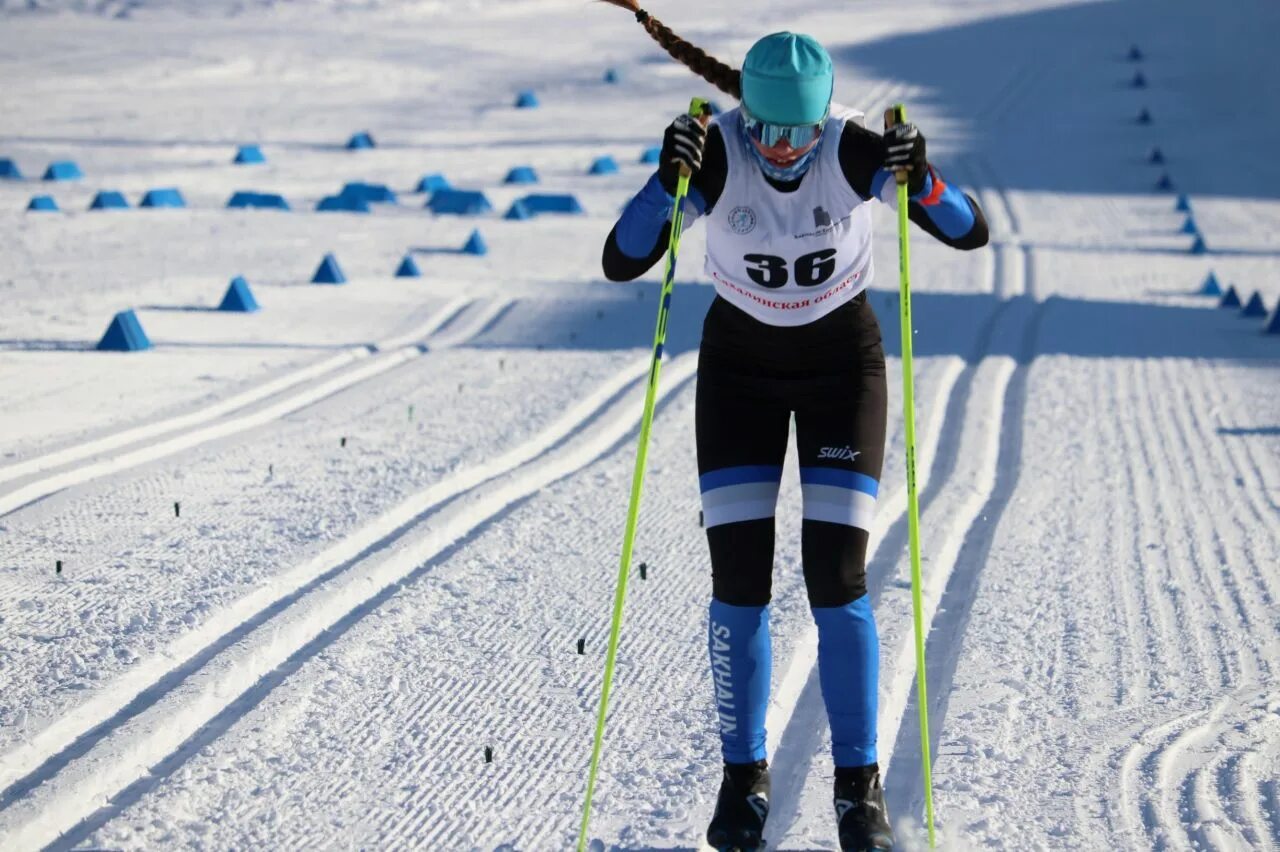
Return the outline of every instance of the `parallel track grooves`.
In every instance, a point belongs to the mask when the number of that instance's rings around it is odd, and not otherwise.
[[[449,302],[425,324],[406,335],[304,368],[194,412],[133,427],[0,469],[0,482],[35,476],[0,496],[0,516],[67,488],[144,464],[213,440],[270,422],[414,359],[434,348],[457,346],[484,330],[508,308],[511,300],[498,300],[463,316],[474,300],[459,299]],[[343,370],[360,360],[364,364]]]
[[[148,786],[216,737],[307,658],[384,600],[398,583],[425,570],[442,550],[451,549],[473,529],[549,482],[569,474],[615,446],[634,426],[636,412],[626,391],[647,374],[648,358],[629,366],[543,432],[494,461],[464,472],[415,496],[293,573],[278,597],[255,614],[249,604],[239,606],[249,617],[229,619],[230,625],[204,652],[135,693],[137,705],[90,731],[66,753],[55,753],[5,792],[0,828],[19,847],[75,843],[61,832],[80,837],[123,808]],[[665,398],[693,374],[693,360],[687,356],[669,366]],[[441,512],[447,517],[442,527],[419,533],[416,529],[427,514],[438,524]],[[94,818],[91,806],[114,796],[111,806]],[[476,492],[477,487],[509,475],[512,481]],[[112,769],[95,772],[94,764]]]

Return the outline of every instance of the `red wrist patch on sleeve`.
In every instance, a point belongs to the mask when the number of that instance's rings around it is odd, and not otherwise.
[[[930,193],[919,201],[920,204],[927,207],[937,205],[941,202],[942,196],[945,191],[947,186],[931,164],[928,168],[932,181],[932,187]]]

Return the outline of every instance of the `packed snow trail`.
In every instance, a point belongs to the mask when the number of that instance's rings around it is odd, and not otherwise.
[[[76,755],[50,778],[39,771],[25,795],[8,801],[0,820],[0,830],[20,847],[48,845],[88,815],[83,806],[114,798],[142,776],[151,777],[145,769],[172,754],[198,733],[208,736],[208,724],[258,682],[325,634],[323,645],[332,641],[333,630],[381,596],[392,584],[404,579],[493,515],[578,467],[629,434],[634,425],[634,393],[620,395],[624,388],[637,385],[649,364],[637,362],[531,441],[490,462],[429,488],[292,574],[281,577],[278,584],[226,611],[227,623],[211,621],[202,633],[189,634],[185,644],[199,652],[184,660],[184,649],[175,649],[175,670],[139,671],[150,684],[136,693],[140,706],[94,727],[95,743],[75,743]],[[687,358],[668,368],[669,387],[677,388],[692,375],[693,362]],[[487,493],[467,493],[484,483],[524,466],[531,468]],[[548,452],[573,435],[564,452]],[[446,506],[442,517],[428,517],[439,506]],[[452,515],[446,504],[462,497]],[[171,685],[176,676],[191,683]]]
[[[62,472],[24,483],[20,487],[0,496],[0,516],[66,487],[119,472],[278,419],[435,349],[454,347],[477,335],[511,305],[509,300],[493,300],[489,305],[469,311],[465,320],[454,322],[471,300],[454,300],[418,329],[299,371],[190,414],[127,429],[119,433],[61,450],[0,470],[0,483],[53,468],[68,468]],[[263,400],[270,400],[269,404],[245,415],[206,425]],[[367,357],[370,362],[333,376],[334,371]],[[309,381],[305,387],[274,399],[277,394]],[[94,458],[123,447],[125,451],[103,458]],[[445,325],[447,330],[437,339],[432,336]]]

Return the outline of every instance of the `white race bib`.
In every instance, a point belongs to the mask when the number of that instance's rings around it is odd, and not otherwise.
[[[839,140],[846,120],[859,121],[861,114],[833,105],[818,155],[794,192],[780,192],[768,184],[739,128],[738,108],[716,117],[726,147],[728,168],[724,188],[708,220],[706,270],[720,296],[762,322],[779,327],[811,323],[850,300],[869,285],[872,277],[870,209],[845,180],[839,161]]]

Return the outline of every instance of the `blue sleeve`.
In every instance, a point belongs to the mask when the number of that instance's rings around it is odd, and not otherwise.
[[[645,258],[653,252],[665,224],[669,221],[674,203],[673,197],[667,194],[655,172],[640,191],[628,202],[615,228],[616,242],[622,253],[632,258]],[[695,187],[691,187],[685,209],[685,229],[689,227],[696,218],[704,212],[705,204],[701,195]]]
[[[921,191],[911,197],[912,201],[917,202],[930,220],[942,233],[953,240],[960,239],[972,231],[975,224],[975,212],[967,196],[958,189],[946,183],[931,166]]]
[[[921,190],[910,196],[909,217],[912,222],[943,243],[960,250],[972,250],[987,245],[989,238],[988,226],[981,209],[973,199],[957,188],[948,184],[931,164]],[[895,209],[897,205],[897,189],[893,174],[879,167],[871,179],[869,188],[872,195]]]
[[[954,247],[966,249],[979,247],[987,242],[987,228],[985,220],[971,198],[954,186],[947,184],[934,167],[930,166],[921,190],[912,195],[909,212],[911,220],[942,241]],[[892,173],[882,168],[877,170],[871,182],[872,195],[896,210],[897,202],[896,184]]]

